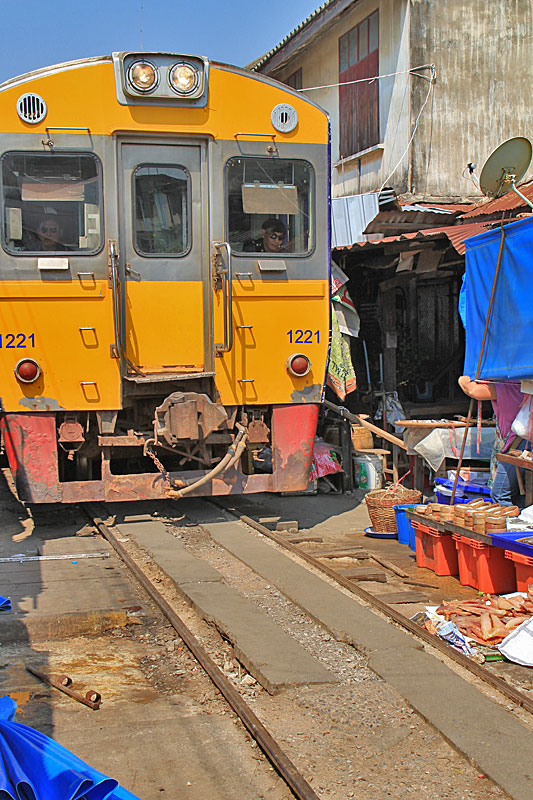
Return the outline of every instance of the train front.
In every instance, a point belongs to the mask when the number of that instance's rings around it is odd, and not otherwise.
[[[166,53],[117,53],[112,56],[62,64],[17,78],[0,86],[1,249],[0,254],[0,382],[2,439],[20,499],[32,503],[129,500],[200,495],[301,490],[307,486],[319,405],[323,394],[329,344],[328,119],[320,108],[281,84],[204,58]]]

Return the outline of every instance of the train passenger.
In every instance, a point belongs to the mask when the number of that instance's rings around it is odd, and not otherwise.
[[[283,222],[275,218],[269,218],[263,222],[260,238],[246,240],[243,245],[243,252],[259,252],[276,253],[286,249],[285,241],[287,233],[286,228]]]

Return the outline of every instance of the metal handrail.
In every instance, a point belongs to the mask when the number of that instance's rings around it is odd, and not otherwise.
[[[111,273],[111,281],[113,296],[114,330],[115,340],[114,349],[111,354],[115,358],[120,358],[119,316],[118,278],[118,259],[119,257],[117,249],[116,242],[110,240],[109,245],[109,253]]]
[[[232,297],[232,253],[230,244],[224,240],[220,242],[213,242],[213,247],[219,251],[224,248],[227,254],[227,266],[222,269],[217,269],[217,275],[222,276],[222,284],[224,303],[224,345],[215,345],[218,355],[231,352],[233,345],[233,320]]]

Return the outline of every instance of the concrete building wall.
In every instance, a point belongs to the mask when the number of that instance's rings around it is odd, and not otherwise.
[[[379,75],[405,71],[419,65],[435,63],[437,78],[420,118],[411,147],[409,139],[428,92],[429,82],[413,75],[400,74],[380,81],[380,142],[378,147],[339,161],[339,89],[334,87],[309,92],[309,97],[329,112],[332,129],[332,193],[333,197],[374,191],[385,185],[412,199],[446,202],[481,198],[478,188],[463,173],[468,162],[482,164],[497,145],[511,136],[532,136],[530,89],[533,77],[533,57],[532,12],[530,0],[355,0],[351,3],[339,1],[339,14],[334,15],[336,4],[327,11],[333,15],[316,34],[305,41],[305,28],[291,43],[288,59],[282,50],[260,70],[282,81],[301,68],[304,88],[338,83],[339,74],[338,38],[379,8]],[[298,49],[299,36],[303,45]]]
[[[411,60],[413,64],[430,61],[436,65],[437,74],[434,95],[422,115],[411,153],[411,190],[415,196],[428,199],[474,197],[481,196],[475,186],[463,173],[468,162],[478,163],[477,175],[487,157],[503,141],[514,136],[532,137],[533,132],[531,106],[531,87],[533,80],[533,46],[532,9],[530,0],[451,0],[411,0]],[[411,113],[414,119],[426,94],[426,87],[416,84]]]

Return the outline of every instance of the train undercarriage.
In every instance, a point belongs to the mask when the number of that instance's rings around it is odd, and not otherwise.
[[[216,390],[204,379],[194,385],[166,386],[168,395],[153,383],[136,385],[125,398],[124,406],[120,411],[5,413],[0,422],[4,447],[20,499],[30,503],[139,500],[208,495],[238,494],[265,491],[298,491],[307,487],[318,409],[317,404],[293,404],[269,406],[225,406],[215,400]]]

